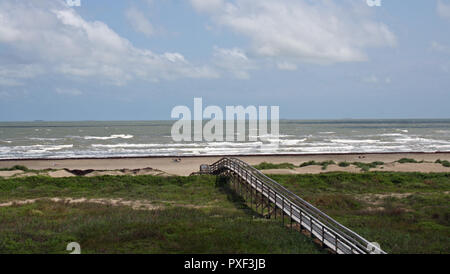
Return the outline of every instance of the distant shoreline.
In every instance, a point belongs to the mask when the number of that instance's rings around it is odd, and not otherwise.
[[[121,156],[92,157],[71,157],[49,158],[44,157],[28,158],[16,158],[0,159],[0,162],[11,161],[30,161],[37,160],[42,161],[49,160],[47,161],[64,160],[94,160],[117,159],[144,159],[167,158],[206,158],[229,157],[294,157],[299,156],[303,157],[314,156],[324,156],[367,155],[386,155],[409,154],[429,155],[444,154],[450,154],[450,151],[423,152],[419,151],[413,152],[403,152],[360,152],[338,153],[309,153],[301,154],[303,153],[288,154],[290,153],[264,154],[221,154],[213,155],[215,154],[207,155],[165,155]]]

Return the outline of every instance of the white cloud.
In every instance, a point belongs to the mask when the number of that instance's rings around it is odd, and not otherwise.
[[[55,91],[58,94],[63,95],[78,96],[83,94],[83,92],[78,89],[72,88],[56,88]]]
[[[389,77],[384,77],[384,79],[379,77],[375,75],[371,75],[369,76],[363,77],[362,80],[363,82],[371,84],[390,84],[392,81],[393,80]]]
[[[249,59],[243,50],[238,48],[226,49],[215,46],[214,49],[214,62],[216,66],[223,69],[228,72],[232,73],[236,78],[243,79],[248,79],[250,76],[248,72],[249,70],[256,69],[256,65]]]
[[[20,86],[24,85],[23,81],[34,77],[38,75],[44,73],[41,67],[34,65],[24,65],[20,64],[14,65],[16,64],[10,65],[0,65],[0,86]]]
[[[374,75],[371,75],[363,78],[363,82],[376,84],[376,83],[380,82],[379,81],[378,77]]]
[[[154,28],[152,25],[141,11],[134,7],[132,7],[126,10],[126,17],[135,31],[142,33],[148,37],[152,36],[154,33]]]
[[[190,0],[196,10],[209,14],[215,23],[228,28],[250,39],[253,53],[262,57],[275,59],[288,60],[292,63],[329,63],[363,61],[368,59],[365,49],[372,47],[391,46],[396,46],[396,37],[385,24],[370,19],[370,8],[364,3],[356,4],[350,1],[341,1],[338,6],[331,1],[323,0],[314,2],[303,0],[242,0],[228,1]]]
[[[438,15],[444,18],[450,19],[450,2],[446,2],[442,0],[438,0],[437,5],[437,11]]]
[[[277,67],[281,70],[286,70],[290,71],[297,70],[297,65],[295,64],[284,61],[285,62],[279,62],[277,65]]]
[[[73,9],[69,7],[62,1],[45,0],[41,1],[26,0],[22,1],[4,1],[0,1],[0,44],[4,44],[11,48],[11,55],[21,56],[34,67],[39,67],[49,74],[53,73],[80,78],[92,77],[103,82],[121,85],[131,80],[136,79],[155,81],[162,79],[173,79],[182,77],[201,78],[207,78],[218,77],[218,73],[213,69],[207,66],[198,66],[190,63],[179,53],[167,53],[157,54],[147,49],[140,49],[135,47],[126,39],[116,33],[104,23],[99,21],[86,21]],[[12,65],[4,65],[2,69],[14,72]],[[9,77],[12,79],[21,77]]]
[[[450,54],[450,47],[442,44],[438,42],[434,41],[432,41],[430,47],[431,50],[437,52],[443,53]]]
[[[222,8],[225,2],[223,1],[225,0],[191,0],[191,2],[193,6],[197,11],[202,12],[214,12]]]

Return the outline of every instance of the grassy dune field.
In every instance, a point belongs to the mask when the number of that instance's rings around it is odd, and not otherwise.
[[[384,250],[390,253],[450,253],[450,173],[414,173],[369,172],[360,174],[350,173],[332,173],[308,175],[271,175],[271,177],[298,195],[311,203],[341,223],[369,240],[378,242]]]
[[[72,177],[59,179],[41,176],[11,179],[0,179],[0,236],[0,253],[68,253],[65,246],[72,241],[80,243],[82,253],[324,253],[310,239],[299,233],[280,226],[279,222],[262,218],[249,209],[240,198],[235,195],[225,186],[216,186],[216,178],[211,176],[175,177],[133,176]],[[58,201],[51,201],[52,197],[58,197]]]
[[[300,233],[281,226],[280,220],[266,219],[256,213],[225,184],[220,183],[214,176],[184,177],[132,176],[112,176],[51,178],[46,176],[0,179],[0,253],[68,253],[65,246],[72,241],[79,242],[83,253],[326,253],[309,238]],[[450,253],[450,173],[410,173],[388,172],[338,173],[287,175],[271,175],[271,177],[348,227],[369,240],[378,242],[387,253]]]

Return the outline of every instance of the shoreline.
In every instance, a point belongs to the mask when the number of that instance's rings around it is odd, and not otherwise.
[[[39,158],[40,157],[32,158],[16,158],[0,159],[0,163],[7,161],[32,161],[37,160],[42,161],[49,160],[47,161],[62,160],[93,160],[116,159],[141,159],[164,158],[207,158],[228,157],[232,158],[247,157],[297,157],[325,156],[358,155],[381,155],[416,154],[423,155],[450,154],[450,151],[441,151],[429,152],[415,151],[413,152],[359,152],[337,153],[294,153],[292,154],[288,153],[266,154],[221,154],[199,155],[158,155],[136,156],[124,156],[90,157],[75,157]]]
[[[58,159],[54,158],[34,159],[0,159],[0,168],[9,168],[16,165],[21,165],[33,170],[43,171],[48,170],[57,170],[61,171],[57,176],[66,174],[67,170],[87,170],[102,171],[104,175],[117,175],[119,170],[157,170],[168,175],[187,176],[198,171],[201,164],[211,164],[225,157],[234,157],[242,159],[251,165],[257,165],[263,162],[274,163],[272,164],[291,163],[297,167],[292,169],[284,169],[262,170],[267,174],[313,174],[338,171],[347,172],[361,172],[361,169],[353,165],[342,167],[336,165],[340,162],[354,163],[353,162],[369,163],[377,161],[385,163],[378,167],[369,169],[373,171],[414,172],[450,172],[450,168],[434,162],[439,159],[450,161],[450,152],[403,152],[399,153],[388,152],[384,153],[341,153],[319,154],[282,154],[250,155],[231,155],[173,156],[124,157],[96,158],[64,158]],[[329,165],[325,171],[318,165],[299,167],[302,163],[311,161],[321,162],[333,160],[336,164]],[[423,163],[397,163],[401,158],[410,158]],[[13,171],[0,171],[0,177],[5,177]],[[20,172],[16,172],[13,176],[18,176]],[[178,158],[182,160],[174,161]],[[140,171],[135,173],[142,174]]]

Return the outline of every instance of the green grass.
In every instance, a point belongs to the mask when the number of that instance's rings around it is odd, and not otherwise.
[[[14,165],[13,167],[7,168],[0,168],[0,171],[11,171],[16,170],[29,171],[29,170],[26,166],[20,165]]]
[[[329,161],[317,162],[313,160],[311,161],[305,162],[299,165],[301,166],[298,167],[304,167],[313,165],[317,165],[322,166],[322,170],[326,170],[329,165],[335,165],[336,163],[334,161],[330,160]]]
[[[0,202],[26,198],[50,197],[122,198],[128,200],[147,200],[158,205],[163,205],[161,209],[150,211],[136,210],[123,206],[110,206],[95,204],[67,204],[42,201],[32,204],[0,208],[0,253],[66,253],[65,248],[68,242],[75,241],[80,242],[83,253],[315,253],[322,252],[309,238],[281,226],[278,219],[265,219],[256,213],[219,178],[205,175],[188,177],[118,176],[56,178],[42,177],[0,179]],[[376,172],[354,173],[333,172],[323,174],[269,175],[274,179],[343,224],[369,240],[379,242],[382,248],[389,253],[450,253],[450,173],[420,173]],[[381,198],[370,197],[374,194],[384,194]],[[401,198],[398,194],[407,195]]]
[[[341,167],[347,167],[351,165],[351,163],[345,162],[340,162],[338,165]]]
[[[384,165],[384,162],[376,161],[374,162],[369,163],[357,162],[353,162],[352,164],[362,169],[360,170],[362,171],[366,171],[366,172],[370,170],[370,168],[376,168],[380,165]]]
[[[418,161],[414,159],[408,158],[403,158],[397,161],[397,162],[402,164],[405,163],[422,163],[425,161]]]
[[[32,204],[0,207],[0,253],[68,253],[65,246],[72,241],[80,243],[82,253],[321,253],[325,253],[310,238],[281,226],[278,221],[263,218],[247,207],[243,200],[235,195],[222,180],[210,176],[173,177],[137,176],[104,176],[100,177],[76,177],[64,178],[32,177],[7,179],[0,179],[0,202],[41,197],[78,197],[101,198],[122,198],[126,200],[147,200],[161,206],[158,210],[135,210],[125,206],[112,206],[90,203],[72,204],[42,200]]]
[[[403,173],[381,172],[357,173],[332,173],[309,175],[269,175],[275,180],[322,210],[335,219],[369,240],[379,242],[383,250],[389,253],[450,253],[450,198],[448,192],[450,188],[450,173]],[[383,198],[368,198],[372,194],[385,194]],[[401,198],[394,196],[399,193],[405,193],[409,196]]]
[[[272,163],[263,162],[259,164],[254,166],[256,169],[260,170],[277,169],[293,169],[297,166],[293,165],[295,164],[287,163],[274,164]]]
[[[2,222],[0,230],[0,253],[67,253],[65,249],[67,244],[74,241],[80,243],[82,253],[182,253],[186,254],[201,253],[317,253],[321,252],[310,240],[301,234],[282,227],[278,223],[271,220],[249,217],[244,211],[230,211],[216,208],[207,212],[198,209],[180,208],[180,207],[154,211],[134,210],[127,207],[112,207],[89,204],[67,205],[63,203],[40,202],[23,206],[0,209]]]
[[[368,171],[372,168],[375,168],[386,163],[378,161],[377,161],[371,163],[355,162],[351,163],[347,162],[340,162],[338,165],[341,167],[347,167],[351,165],[354,165],[362,169],[360,170],[363,171]],[[260,164],[254,167],[260,170],[269,169],[292,169],[296,166],[290,163],[275,164],[264,162]],[[312,165],[322,166],[322,170],[326,170],[327,169],[329,165],[336,165],[336,163],[335,162],[331,160],[327,161],[317,162],[313,160],[305,162],[299,165],[299,167],[314,166]]]
[[[216,179],[212,176],[186,177],[133,176],[114,176],[80,177],[54,178],[46,176],[29,177],[5,179],[0,179],[0,201],[7,201],[13,199],[26,198],[53,197],[64,197],[109,198],[140,199],[145,199],[153,201],[176,201],[193,204],[201,204],[216,200],[220,197],[220,193],[213,191],[215,186],[210,184]]]
[[[450,167],[450,162],[447,160],[443,160],[443,161],[439,159],[434,163],[438,163],[441,164],[445,167]]]

